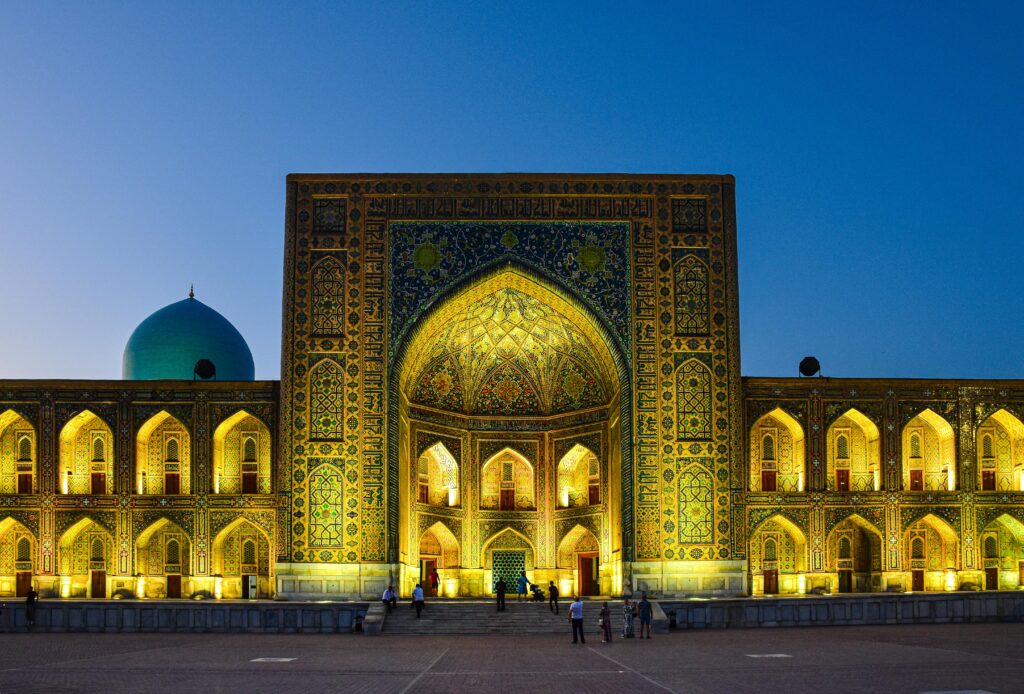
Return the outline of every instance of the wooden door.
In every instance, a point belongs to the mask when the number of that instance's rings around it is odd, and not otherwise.
[[[500,489],[500,510],[515,510],[515,489]]]
[[[254,576],[246,574],[243,574],[241,578],[242,584],[242,599],[248,599],[258,597],[255,595],[251,594],[250,587],[250,579]]]
[[[181,493],[180,480],[180,473],[173,472],[165,473],[165,486],[164,493],[167,495],[178,495]]]
[[[91,583],[90,598],[106,598],[106,572],[103,570],[93,570],[91,573]]]
[[[999,570],[997,567],[985,568],[985,590],[999,590]]]
[[[765,595],[771,595],[778,594],[778,571],[774,569],[763,571],[764,591]]]
[[[916,592],[923,591],[925,586],[924,577],[924,570],[912,570],[912,590]]]
[[[1024,561],[1019,561],[1018,568],[1019,575],[1018,576],[1018,581],[1019,585],[1024,585]]]
[[[100,472],[93,472],[91,475],[91,494],[96,495],[106,494],[106,473]]]
[[[982,470],[982,491],[996,491],[996,476],[994,470]]]
[[[421,571],[420,581],[425,597],[436,597],[436,593],[433,588],[430,578],[431,573],[436,570],[437,564],[437,559],[421,559],[420,565]]]
[[[181,575],[167,575],[167,598],[181,598]]]
[[[16,575],[16,597],[23,597],[27,596],[32,584],[32,572],[28,571],[19,571]]]
[[[32,473],[19,473],[17,478],[18,486],[18,494],[33,494]]]
[[[838,573],[838,592],[843,593],[849,593],[853,592],[853,572],[850,570],[840,570]]]
[[[581,553],[577,555],[579,580],[578,581],[578,587],[579,595],[583,596],[596,595],[600,594],[599,583],[599,554],[595,552]]]
[[[923,491],[923,470],[910,470],[910,491]]]
[[[846,469],[836,470],[836,490],[842,492],[847,492],[850,488],[850,470]]]
[[[257,473],[253,472],[244,472],[242,475],[242,494],[258,494],[258,486]]]
[[[762,491],[772,492],[776,491],[776,471],[772,470],[763,470],[761,475]]]
[[[596,505],[600,503],[600,488],[598,484],[591,484],[588,488],[588,505]]]

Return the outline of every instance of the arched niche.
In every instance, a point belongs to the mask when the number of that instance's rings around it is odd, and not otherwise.
[[[0,494],[6,495],[21,494],[32,494],[36,492],[37,458],[37,441],[35,429],[26,419],[13,410],[7,410],[0,415]]]
[[[575,444],[559,461],[557,467],[557,506],[562,509],[600,504],[601,466],[596,454],[588,448],[580,444]]]
[[[806,476],[804,434],[802,427],[790,414],[779,407],[760,417],[751,428],[750,439],[750,491],[769,491],[804,492]]]
[[[903,485],[905,490],[916,491],[951,491],[956,488],[955,445],[953,428],[946,420],[931,409],[925,409],[907,423],[902,432]]]
[[[187,428],[176,418],[166,411],[161,411],[147,420],[140,428],[136,438],[136,492],[142,495],[168,495],[189,494],[191,490],[191,439]]]
[[[417,466],[417,502],[437,506],[456,507],[460,505],[460,474],[459,465],[452,454],[442,442],[437,442],[424,451],[419,458]]]
[[[62,429],[59,438],[59,467],[57,484],[60,493],[77,495],[94,494],[113,494],[115,490],[114,478],[114,438],[111,429],[100,417],[88,410],[84,410],[69,420]]]
[[[494,455],[483,464],[481,471],[480,508],[494,510],[524,510],[536,508],[536,496],[534,467],[522,454],[511,448],[506,448]]]
[[[978,426],[977,434],[978,489],[982,491],[1007,492],[1024,490],[1024,477],[1021,472],[1024,465],[1024,424],[1017,417],[1003,409],[999,409]]]
[[[262,421],[244,410],[239,410],[219,424],[214,431],[213,442],[213,490],[215,494],[270,494],[272,490],[271,462],[273,443],[269,429]]]
[[[801,592],[801,578],[806,570],[807,554],[807,534],[790,519],[780,514],[776,514],[758,525],[750,535],[748,555],[748,564],[752,579],[753,593],[758,594],[788,594]]]
[[[844,491],[879,491],[881,482],[880,467],[880,433],[876,425],[871,420],[858,410],[851,408],[829,426],[826,437],[827,473],[826,485],[829,490]]]

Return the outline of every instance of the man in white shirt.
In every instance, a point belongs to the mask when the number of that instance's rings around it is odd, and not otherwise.
[[[416,613],[416,618],[419,619],[424,605],[424,593],[421,584],[417,584],[412,593],[413,603]]]
[[[579,643],[585,644],[585,640],[583,630],[583,602],[577,595],[569,607],[569,616],[572,626],[573,639],[572,643],[577,643],[577,634]]]

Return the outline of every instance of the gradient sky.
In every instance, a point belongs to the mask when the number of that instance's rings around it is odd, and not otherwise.
[[[122,347],[136,324],[154,310],[184,297],[193,281],[199,298],[225,315],[247,337],[261,378],[278,378],[285,179],[288,172],[609,172],[731,173],[737,177],[743,373],[794,376],[799,358],[814,353],[830,376],[1021,377],[1024,322],[1020,319],[1024,213],[1024,3],[753,3],[579,4],[541,2],[379,3],[5,3],[0,5],[0,280],[8,298],[0,306],[0,378],[119,378]]]

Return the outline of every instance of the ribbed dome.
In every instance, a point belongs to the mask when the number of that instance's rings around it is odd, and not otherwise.
[[[254,381],[254,362],[249,348],[243,337],[231,323],[216,311],[189,295],[189,298],[172,304],[157,311],[144,320],[131,335],[124,350],[122,376],[126,380],[184,379],[193,380],[196,362],[203,358],[211,361],[216,369],[216,379],[220,381]]]

